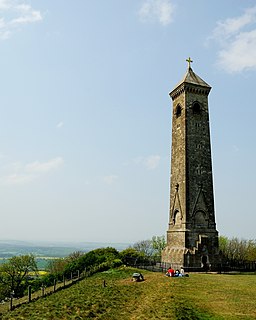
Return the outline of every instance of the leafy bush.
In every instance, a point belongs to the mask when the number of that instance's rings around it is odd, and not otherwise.
[[[84,254],[82,253],[77,254],[72,254],[64,259],[59,259],[51,261],[48,269],[50,274],[56,278],[60,280],[63,278],[63,275],[68,278],[74,273],[78,271],[81,273],[85,270],[90,270],[97,266],[102,265],[106,268],[111,265],[114,260],[119,259],[119,253],[116,249],[111,247],[101,248],[90,251]],[[120,262],[116,263],[118,265],[120,265]]]
[[[138,263],[143,260],[144,260],[145,256],[144,254],[138,251],[134,248],[130,248],[132,247],[126,249],[122,251],[121,251],[119,255],[121,260],[122,260],[124,264],[129,265],[134,265]]]

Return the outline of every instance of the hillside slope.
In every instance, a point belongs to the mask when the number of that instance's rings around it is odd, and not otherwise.
[[[131,281],[131,276],[134,270],[127,268],[97,274],[80,282],[69,288],[21,307],[4,315],[2,320],[13,319],[39,320],[58,319],[111,319],[115,320],[136,319],[203,319],[256,319],[256,312],[254,303],[256,299],[256,275],[231,275],[193,274],[189,277],[179,278],[168,278],[159,273],[144,272],[145,282],[136,283]],[[103,279],[107,286],[103,287]]]

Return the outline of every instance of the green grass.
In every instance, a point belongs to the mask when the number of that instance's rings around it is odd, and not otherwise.
[[[80,282],[69,288],[21,307],[2,316],[2,320],[11,319],[41,320],[54,319],[102,319],[106,320],[147,319],[207,320],[236,319],[256,319],[256,310],[255,306],[256,296],[256,275],[228,275],[206,274],[192,274],[188,277],[180,278],[168,278],[162,274],[143,271],[145,282],[136,283],[131,281],[131,276],[134,270],[127,268],[112,270],[95,275]],[[107,286],[103,287],[103,280],[106,281]]]

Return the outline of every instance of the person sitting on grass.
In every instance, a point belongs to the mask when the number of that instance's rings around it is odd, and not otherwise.
[[[171,268],[171,265],[167,271],[166,276],[173,277],[175,273],[174,269]]]
[[[180,275],[180,271],[177,269],[175,272],[174,277],[179,277]]]

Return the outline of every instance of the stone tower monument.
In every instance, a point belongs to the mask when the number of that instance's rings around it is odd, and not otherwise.
[[[181,82],[169,93],[173,101],[172,120],[172,142],[171,165],[170,204],[170,208],[169,227],[167,233],[167,246],[162,255],[162,261],[169,263],[175,268],[183,267],[188,268],[210,267],[215,268],[219,261],[218,252],[218,234],[215,221],[213,185],[211,153],[209,120],[208,101],[208,95],[211,89],[209,85],[197,75],[193,71],[191,67],[192,60],[189,57],[187,71]]]

